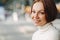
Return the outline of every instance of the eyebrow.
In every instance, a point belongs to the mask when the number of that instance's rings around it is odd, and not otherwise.
[[[42,10],[38,10],[40,11],[44,11],[43,8]],[[33,8],[32,11],[35,11]]]

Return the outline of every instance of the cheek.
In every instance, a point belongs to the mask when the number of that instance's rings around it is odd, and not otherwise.
[[[32,13],[31,16],[32,20],[34,17],[34,15]]]
[[[45,15],[39,15],[39,18],[42,20],[46,20],[46,19]]]
[[[47,21],[45,16],[43,17],[42,18],[43,21]]]

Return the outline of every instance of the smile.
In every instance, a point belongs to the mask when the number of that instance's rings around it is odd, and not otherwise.
[[[35,23],[41,22],[41,20],[34,20]]]

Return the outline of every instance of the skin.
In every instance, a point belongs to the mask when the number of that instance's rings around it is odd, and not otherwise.
[[[46,24],[47,23],[46,19],[46,15],[44,11],[44,7],[42,2],[37,2],[33,5],[32,10],[31,16],[33,23],[37,26],[42,26]]]

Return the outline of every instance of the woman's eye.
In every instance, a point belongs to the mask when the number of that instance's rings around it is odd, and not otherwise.
[[[43,12],[38,12],[41,14],[46,14]]]
[[[35,13],[35,11],[32,11],[32,13]]]
[[[43,12],[41,12],[41,14],[46,14]]]

